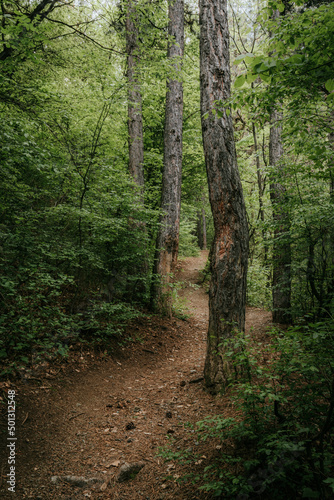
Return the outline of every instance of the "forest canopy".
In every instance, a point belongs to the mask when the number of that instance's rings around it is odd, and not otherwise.
[[[166,86],[172,81],[183,82],[182,188],[178,246],[180,255],[190,255],[211,245],[214,238],[214,222],[210,207],[201,132],[199,61],[199,12],[196,3],[186,2],[184,9],[184,53],[180,56],[180,66],[167,53],[174,39],[169,30],[168,4],[157,0],[130,2],[62,2],[55,0],[7,1],[1,3],[0,95],[1,109],[0,283],[1,319],[0,355],[10,370],[46,352],[65,354],[71,344],[81,338],[96,345],[108,345],[108,339],[122,335],[122,324],[152,307],[152,291],[159,278],[153,264],[156,257],[157,238],[163,219],[162,197],[164,164]],[[212,110],[218,116],[232,116],[238,164],[245,200],[250,241],[247,286],[247,304],[271,309],[278,323],[298,322],[304,318],[320,319],[331,316],[334,290],[333,203],[333,120],[334,8],[331,2],[239,2],[228,5],[232,94]],[[142,156],[136,166],[142,170],[142,184],[131,171],[131,133],[128,121],[140,119]],[[173,283],[169,283],[166,292],[174,295]]]

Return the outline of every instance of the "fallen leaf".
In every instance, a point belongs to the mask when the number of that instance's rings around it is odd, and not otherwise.
[[[112,462],[108,467],[118,467],[120,464],[121,463],[120,460],[116,460]]]

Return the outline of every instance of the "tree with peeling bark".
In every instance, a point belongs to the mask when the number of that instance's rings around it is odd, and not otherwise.
[[[144,189],[144,172],[143,168],[144,158],[143,128],[142,109],[142,98],[138,70],[140,53],[137,9],[135,0],[128,0],[127,4],[126,21],[126,39],[127,61],[128,95],[128,137],[129,159],[129,172],[142,193]]]
[[[168,7],[169,24],[168,29],[168,49],[167,56],[170,62],[171,76],[167,84],[164,138],[164,164],[161,207],[162,213],[157,241],[157,255],[155,261],[155,274],[159,276],[159,283],[155,284],[152,295],[155,309],[164,314],[171,315],[170,278],[175,269],[178,254],[181,199],[182,149],[183,107],[182,61],[184,48],[184,0],[169,0]]]
[[[224,356],[223,341],[234,335],[236,331],[243,331],[245,322],[246,281],[248,253],[248,228],[242,188],[237,163],[232,118],[222,104],[230,97],[229,31],[227,17],[227,6],[225,0],[200,0],[200,72],[202,127],[203,141],[209,188],[209,193],[214,222],[215,234],[211,252],[211,279],[209,297],[209,322],[207,350],[204,375],[206,384],[213,392],[225,387],[234,369]]]

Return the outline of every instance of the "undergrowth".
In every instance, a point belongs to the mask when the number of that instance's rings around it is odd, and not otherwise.
[[[241,368],[242,378],[237,381],[230,381],[237,418],[226,418],[222,415],[210,416],[190,427],[198,443],[206,442],[217,452],[200,474],[192,473],[183,479],[199,483],[200,489],[211,493],[213,497],[243,500],[256,498],[277,500],[290,499],[329,499],[334,497],[334,441],[333,437],[334,419],[334,364],[332,355],[334,346],[333,331],[333,320],[292,328],[283,333],[274,329],[270,334],[270,342],[264,345],[252,343],[249,337],[241,334],[225,343],[226,357]],[[176,451],[171,447],[160,452],[164,458],[194,465],[199,463],[198,458],[188,451]]]
[[[39,363],[47,359],[67,356],[71,348],[80,343],[93,348],[109,350],[112,345],[111,340],[121,343],[125,343],[124,327],[129,321],[142,315],[136,308],[125,302],[105,302],[97,294],[85,302],[85,306],[80,310],[71,312],[65,298],[71,294],[66,290],[73,285],[73,280],[64,275],[60,275],[56,278],[46,273],[39,275],[29,275],[29,280],[11,280],[0,277],[0,289],[3,300],[0,322],[0,360],[1,364],[0,377],[14,374],[23,367],[28,367]]]

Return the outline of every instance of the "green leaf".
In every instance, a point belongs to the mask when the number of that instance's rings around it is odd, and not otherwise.
[[[327,80],[325,84],[325,88],[330,92],[332,92],[334,89],[334,80],[332,79],[328,80]]]
[[[237,77],[234,83],[235,88],[239,88],[243,86],[246,80],[245,75],[241,75]]]
[[[310,489],[311,488],[304,488],[302,496],[304,498],[319,498],[319,493]]]
[[[248,73],[246,79],[247,79],[247,83],[249,83],[249,84],[253,82],[257,79],[258,75],[252,73]]]
[[[245,58],[245,54],[242,54],[238,56],[234,59],[233,64],[236,65],[241,64],[239,63],[243,62],[244,58]]]
[[[322,482],[327,483],[334,492],[334,478],[328,478]]]

